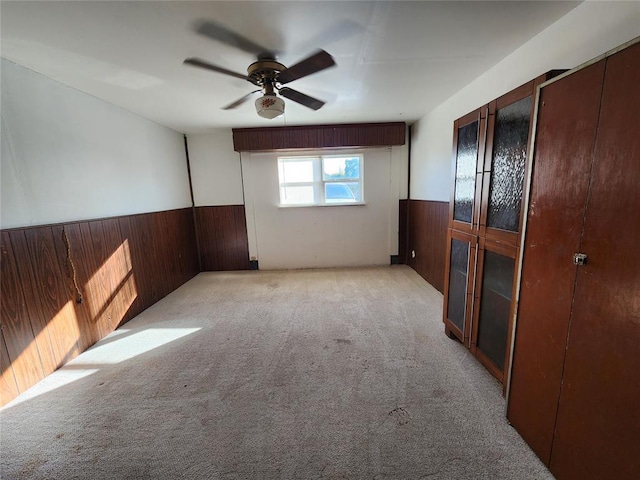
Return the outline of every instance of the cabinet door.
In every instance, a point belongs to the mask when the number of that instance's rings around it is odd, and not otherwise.
[[[530,82],[491,103],[489,109],[487,144],[484,166],[482,209],[480,220],[480,227],[487,237],[516,245],[521,224],[523,193],[533,109],[533,92],[534,82]]]
[[[473,303],[473,286],[475,272],[477,237],[466,233],[449,230],[447,250],[447,263],[444,299],[444,314],[445,330],[448,335],[457,337],[462,343],[468,346],[468,341],[470,334],[471,315]]]
[[[512,323],[515,267],[517,255],[517,248],[480,238],[478,254],[478,262],[474,304],[475,308],[471,342],[471,350],[496,378],[502,382],[504,378],[505,367],[507,362],[507,347],[510,343],[510,327]]]
[[[619,480],[640,478],[640,305],[640,255],[638,251],[640,230],[640,44],[636,44],[608,58],[607,62],[588,201],[580,251],[587,255],[587,264],[578,268],[561,394],[551,460],[551,471],[560,479],[578,478],[583,479],[610,478]]]
[[[508,411],[509,420],[538,456],[548,465],[549,463],[561,383],[576,271],[571,258],[579,248],[597,124],[604,71],[604,60],[543,88],[540,93],[533,174],[524,251]]]
[[[450,220],[449,227],[459,231],[470,233],[477,230],[479,219],[481,193],[482,173],[481,161],[483,157],[486,129],[486,107],[475,111],[459,119],[454,122],[454,135],[452,171],[453,178],[450,211]]]

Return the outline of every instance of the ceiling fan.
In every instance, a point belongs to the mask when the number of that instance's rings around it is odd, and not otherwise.
[[[192,66],[213,71],[246,80],[259,88],[238,99],[222,109],[228,110],[236,108],[245,102],[254,94],[262,91],[262,96],[256,100],[255,104],[258,115],[270,119],[278,117],[284,113],[284,102],[279,95],[314,110],[319,109],[326,103],[320,100],[283,85],[333,66],[335,62],[330,54],[323,50],[319,50],[315,53],[288,68],[276,60],[277,52],[269,50],[219,24],[208,21],[201,21],[196,26],[195,31],[199,34],[221,42],[257,56],[257,61],[249,65],[246,75],[229,70],[198,58],[186,58],[183,63]]]

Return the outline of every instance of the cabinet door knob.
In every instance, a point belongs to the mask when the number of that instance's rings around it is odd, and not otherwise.
[[[575,253],[573,257],[573,261],[574,265],[581,266],[586,265],[587,261],[587,255],[582,253]]]

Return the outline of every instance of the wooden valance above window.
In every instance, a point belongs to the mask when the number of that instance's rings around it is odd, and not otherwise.
[[[393,122],[389,123],[379,123],[305,126],[254,128],[241,128],[233,129],[234,150],[239,152],[244,151],[266,151],[296,149],[317,149],[343,147],[375,147],[401,145],[405,145],[406,126],[405,122]]]

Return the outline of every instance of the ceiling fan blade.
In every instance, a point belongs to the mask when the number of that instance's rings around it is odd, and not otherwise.
[[[212,64],[203,60],[196,58],[186,58],[183,63],[189,65],[196,67],[213,71],[235,77],[241,79],[243,79],[255,84],[255,80],[245,75],[235,72],[229,70]]]
[[[335,62],[330,54],[323,50],[321,50],[316,53],[294,65],[285,70],[278,75],[278,82],[284,84],[317,72],[335,65]]]
[[[210,21],[200,21],[195,26],[195,31],[199,34],[252,54],[258,57],[258,59],[265,58],[275,58],[276,53],[258,44],[235,32],[220,24]]]
[[[251,92],[244,96],[238,99],[232,103],[222,108],[224,110],[229,110],[234,109],[239,106],[245,102],[254,94],[261,91],[262,90],[256,90],[252,92]]]
[[[324,101],[315,98],[307,95],[300,92],[287,87],[283,87],[278,92],[284,97],[301,104],[311,109],[316,110],[320,109],[325,103]]]

